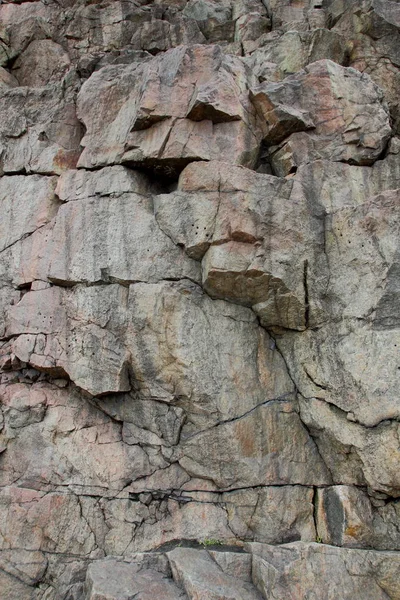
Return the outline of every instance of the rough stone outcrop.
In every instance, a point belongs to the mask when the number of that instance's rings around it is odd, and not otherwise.
[[[393,553],[343,549],[322,545],[297,542],[278,547],[255,543],[246,545],[247,552],[233,552],[230,548],[225,549],[216,547],[212,550],[178,547],[164,554],[154,554],[151,558],[141,554],[136,555],[131,562],[118,562],[114,560],[96,561],[89,567],[85,584],[86,600],[124,600],[129,598],[128,591],[134,590],[140,599],[155,598],[148,593],[157,593],[168,599],[188,598],[192,600],[199,598],[229,600],[260,600],[264,598],[284,599],[289,597],[300,598],[308,594],[310,598],[333,595],[342,599],[359,598],[375,600],[398,599],[400,592],[398,579],[400,566],[398,555]],[[316,588],[310,594],[310,580]]]
[[[366,74],[362,75],[354,69],[344,68],[329,60],[314,62],[298,73],[290,76],[279,83],[263,83],[252,92],[253,100],[267,126],[267,133],[263,140],[271,144],[283,143],[276,149],[273,145],[270,150],[272,166],[277,174],[284,176],[294,171],[299,165],[326,158],[332,161],[347,162],[351,164],[372,164],[382,153],[391,134],[388,109],[383,100],[383,93]]]
[[[6,600],[273,600],[289,599],[400,600],[400,398],[400,230],[400,3],[393,0],[100,0],[2,0],[0,10],[0,598]]]
[[[224,159],[252,168],[256,164],[260,138],[256,111],[249,98],[248,89],[256,79],[239,58],[224,54],[219,46],[194,45],[178,47],[147,61],[101,69],[84,84],[78,98],[78,115],[86,126],[86,133],[82,141],[84,150],[79,160],[79,167],[90,168],[113,164],[123,164],[146,167],[169,176],[179,173],[183,166],[194,160],[207,160]],[[92,109],[93,101],[99,109],[94,113]]]

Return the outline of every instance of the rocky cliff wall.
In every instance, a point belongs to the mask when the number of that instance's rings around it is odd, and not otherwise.
[[[400,248],[400,3],[393,0],[40,0],[2,0],[0,10],[0,600],[270,600],[400,600]]]

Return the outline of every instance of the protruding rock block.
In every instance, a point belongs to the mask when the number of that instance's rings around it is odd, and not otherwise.
[[[383,93],[366,74],[362,75],[354,69],[342,67],[329,60],[321,60],[307,66],[304,70],[288,77],[280,83],[264,83],[253,92],[258,108],[264,115],[268,128],[267,140],[287,138],[279,148],[271,151],[271,162],[278,175],[286,175],[302,164],[319,159],[326,159],[360,165],[373,163],[381,154],[385,148],[391,134],[388,108],[383,98]],[[313,124],[315,129],[308,133],[295,133],[296,129],[309,129]],[[289,118],[287,106],[291,108],[292,113]],[[293,115],[293,110],[299,111]]]
[[[373,548],[381,550],[398,550],[400,546],[400,536],[396,523],[398,523],[400,512],[398,501],[390,499],[386,494],[369,490],[369,495],[364,489],[354,486],[338,485],[317,490],[316,499],[316,523],[318,534],[323,543],[333,544],[337,546],[360,548]]]
[[[180,283],[134,284],[128,289],[120,285],[79,286],[69,289],[55,287],[27,293],[19,303],[8,310],[7,335],[18,336],[14,343],[16,354],[37,368],[59,375],[66,372],[75,383],[93,395],[129,390],[128,370],[132,369],[135,385],[145,397],[170,402],[180,397],[184,405],[203,406],[194,412],[193,420],[203,424],[240,415],[267,399],[274,399],[292,391],[293,387],[279,353],[274,350],[269,337],[258,325],[255,316],[249,309],[210,299],[193,283],[186,281]],[[213,353],[209,347],[209,340],[213,340]]]
[[[339,485],[317,490],[317,521],[318,535],[324,543],[340,546],[355,547],[368,547],[372,541],[372,509],[370,501],[365,493],[359,487]]]
[[[400,347],[400,329],[377,329],[370,323],[355,319],[349,319],[342,323],[334,323],[296,335],[288,332],[285,336],[277,338],[278,345],[285,356],[292,376],[296,382],[299,390],[306,398],[317,397],[335,405],[347,414],[349,419],[359,422],[368,427],[372,427],[388,419],[398,419],[400,412],[400,404],[397,391],[399,379],[398,359],[396,348]]]
[[[248,96],[248,87],[254,79],[241,60],[224,54],[219,46],[199,46],[179,47],[142,64],[106,68],[94,73],[81,90],[78,103],[79,114],[86,126],[87,131],[82,143],[85,149],[79,160],[79,166],[88,168],[121,163],[139,165],[175,177],[185,165],[194,160],[209,160],[222,159],[234,164],[243,164],[250,167],[254,166],[257,159],[260,134],[258,118]],[[91,110],[94,102],[97,107],[96,114]]]
[[[255,541],[261,541],[265,543],[276,544],[286,543],[299,540],[308,541],[314,541],[316,536],[314,520],[314,507],[313,503],[314,489],[303,485],[280,485],[261,488],[245,488],[223,494],[223,499],[226,503],[229,517],[229,528],[241,539],[247,539],[251,538]]]
[[[212,296],[251,306],[260,317],[263,324],[268,327],[282,327],[290,329],[304,329],[306,324],[305,315],[305,306],[306,300],[302,289],[298,297],[288,289],[282,279],[274,275],[268,268],[269,257],[265,255],[263,250],[248,244],[233,242],[229,242],[220,246],[212,246],[203,260],[202,265],[204,287]],[[297,278],[301,281],[301,268]]]
[[[17,78],[19,85],[29,87],[42,87],[52,82],[59,81],[68,71],[71,66],[71,62],[68,55],[62,47],[51,40],[34,40],[29,45],[13,64],[12,74]]]
[[[269,82],[278,81],[305,68],[309,64],[324,59],[329,59],[340,65],[345,63],[348,52],[345,36],[334,30],[319,28],[304,31],[292,29],[285,32],[279,29],[273,31],[254,41],[245,41],[243,45],[247,54],[246,61],[260,80]]]
[[[6,89],[13,88],[18,86],[18,82],[16,78],[10,73],[5,69],[2,67],[0,67],[0,89]]]
[[[399,235],[400,231],[400,190],[390,190],[373,197],[358,206],[335,211],[326,221],[326,252],[329,258],[330,272],[330,282],[326,294],[332,305],[331,313],[336,316],[359,318],[369,318],[373,323],[375,329],[392,329],[399,325],[400,321],[397,310],[400,305],[400,291],[396,283],[400,265]]]
[[[102,281],[128,283],[139,282],[155,282],[165,279],[177,279],[188,278],[196,281],[200,281],[200,268],[160,230],[154,217],[151,198],[132,193],[124,193],[118,197],[92,197],[83,199],[78,202],[69,202],[60,208],[53,230],[52,241],[48,250],[51,256],[48,274],[49,279],[57,284],[69,285],[82,282],[95,283]]]
[[[368,486],[379,493],[398,498],[400,491],[400,482],[397,466],[400,456],[398,441],[398,421],[387,421],[373,428],[368,428],[352,421],[352,417],[323,400],[309,398],[300,402],[300,411],[301,417],[317,444],[320,453],[332,476],[333,482],[353,485]]]
[[[196,600],[201,598],[213,600],[258,600],[271,598],[300,600],[309,593],[311,580],[313,592],[327,594],[332,592],[344,600],[352,598],[356,600],[399,600],[398,578],[400,565],[398,554],[366,550],[337,548],[323,544],[297,542],[277,546],[255,543],[245,544],[245,550],[214,546],[209,549],[178,546],[166,553],[137,554],[124,561],[112,558],[94,561],[86,571],[85,600],[128,600],[133,593],[143,600],[147,600],[149,592],[160,594],[169,600],[185,599]]]
[[[10,309],[8,333],[12,335],[19,335],[14,346],[16,354],[35,367],[53,374],[57,376],[67,374],[81,387],[93,395],[116,391],[128,391],[130,387],[128,375],[128,353],[118,338],[125,322],[122,316],[126,302],[127,290],[116,285],[108,288],[83,287],[70,291],[54,287],[26,294],[20,303]],[[117,328],[113,333],[107,326],[108,318],[107,313]],[[93,370],[95,360],[97,367]]]
[[[59,6],[52,4],[48,4],[38,1],[32,2],[9,2],[0,4],[0,21],[2,28],[2,42],[5,48],[7,57],[6,62],[14,61],[24,52],[31,42],[45,40],[48,44],[52,38],[56,37],[57,25],[60,19]],[[65,3],[69,0],[62,0],[64,7]],[[58,31],[60,34],[61,26]]]
[[[141,172],[121,166],[113,166],[92,172],[84,170],[69,170],[63,173],[59,178],[57,183],[56,194],[62,202],[76,201],[94,197],[107,197],[116,198],[125,193],[134,193],[140,195],[149,195],[152,191],[157,189],[157,186],[152,182]]]
[[[206,598],[224,600],[260,600],[259,594],[252,584],[224,572],[222,568],[214,561],[207,551],[187,548],[177,548],[168,554],[174,578],[185,590],[189,599]]]
[[[308,111],[303,110],[293,106],[293,101],[287,104],[276,102],[274,98],[274,94],[269,91],[273,89],[273,84],[269,84],[269,89],[261,87],[254,90],[251,94],[252,100],[260,115],[265,121],[267,125],[267,131],[264,137],[264,141],[271,145],[278,144],[291,134],[297,132],[314,129],[315,125]],[[279,88],[279,84],[275,86]]]
[[[202,261],[202,279],[205,290],[213,297],[252,307],[266,327],[302,330],[306,327],[307,295],[305,280],[307,265],[313,263],[315,250],[324,240],[318,217],[303,198],[299,198],[292,182],[268,175],[257,174],[247,169],[213,161],[209,163],[200,162],[190,165],[183,171],[179,180],[177,193],[155,196],[155,212],[157,221],[162,230],[178,244],[184,247],[188,255]]]
[[[393,121],[393,128],[398,134],[399,128],[400,105],[399,101],[400,79],[399,74],[400,58],[399,47],[400,35],[398,2],[391,0],[376,0],[372,2],[363,4],[361,13],[356,2],[326,2],[325,7],[333,26],[332,31],[342,35],[346,38],[348,46],[348,64],[359,71],[368,74],[378,86],[384,90],[385,98],[388,103]]]

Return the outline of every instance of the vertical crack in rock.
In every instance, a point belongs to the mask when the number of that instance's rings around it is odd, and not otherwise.
[[[305,315],[305,327],[308,328],[309,324],[309,311],[310,309],[309,304],[309,300],[308,279],[307,281],[308,275],[308,260],[305,260],[304,263],[303,279],[304,287],[304,293]]]

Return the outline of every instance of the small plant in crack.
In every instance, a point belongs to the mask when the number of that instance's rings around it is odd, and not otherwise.
[[[199,541],[201,545],[202,545],[205,547],[218,545],[222,545],[224,543],[220,540],[211,538],[210,539],[206,538],[207,539],[201,540]]]

